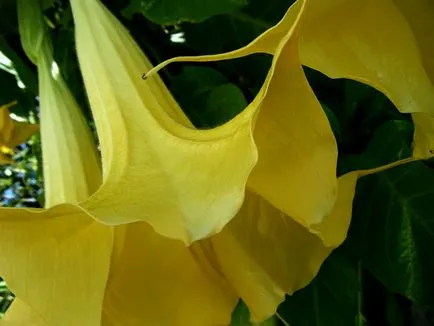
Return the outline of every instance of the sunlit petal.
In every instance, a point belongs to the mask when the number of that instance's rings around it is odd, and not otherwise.
[[[156,233],[150,226],[143,222],[139,222],[116,227],[115,236],[115,246],[112,258],[112,264],[104,304],[104,326],[133,326],[137,325],[203,326],[226,325],[230,323],[231,313],[237,302],[237,298],[233,290],[216,271],[208,270],[202,264],[201,248],[197,244],[194,250],[187,249],[181,241],[169,239]]]
[[[270,202],[274,206],[305,226],[309,226],[321,222],[323,218],[329,214],[336,198],[336,172],[337,151],[335,139],[325,114],[305,78],[298,57],[298,33],[303,24],[305,1],[298,0],[278,24],[264,33],[246,47],[227,53],[215,55],[195,57],[180,57],[169,60],[159,65],[152,71],[148,73],[148,79],[157,70],[172,62],[189,61],[205,61],[224,60],[259,52],[266,52],[274,55],[272,66],[265,82],[255,100],[262,101],[262,108],[256,118],[253,137],[258,147],[259,159],[248,180],[248,188]]]
[[[432,14],[424,13],[420,18],[426,21],[420,23],[416,29],[420,31],[420,36],[415,37],[408,23],[392,0],[333,0],[329,1],[311,0],[301,34],[300,52],[301,62],[306,65],[322,72],[332,78],[347,78],[354,79],[373,86],[390,98],[400,111],[406,113],[423,112],[434,116],[434,88],[424,68],[432,69],[432,37],[432,29],[427,28],[432,22]],[[428,5],[428,1],[421,1],[417,0],[412,9],[417,10],[427,9],[432,11],[432,4]],[[417,39],[421,41],[421,46],[424,51],[428,47],[427,56],[422,58]],[[420,134],[427,128],[415,122],[416,132]],[[413,7],[413,1],[407,1],[404,7],[408,8]],[[432,155],[428,150],[423,156]],[[413,20],[420,20],[418,16],[414,16]]]
[[[71,0],[76,30],[77,51],[83,76],[97,127],[102,153],[104,183],[100,190],[84,205],[100,222],[113,225],[143,220],[152,225],[159,233],[188,242],[210,235],[220,230],[234,215],[242,203],[246,180],[257,159],[256,149],[251,134],[252,110],[248,110],[227,125],[208,131],[194,130],[160,80],[143,81],[140,76],[151,66],[123,26],[96,0]]]

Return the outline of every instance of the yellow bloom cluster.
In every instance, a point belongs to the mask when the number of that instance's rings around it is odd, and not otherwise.
[[[253,321],[263,320],[274,314],[284,296],[304,287],[312,280],[331,251],[344,241],[349,226],[356,181],[359,176],[378,171],[356,171],[336,178],[337,146],[330,125],[302,70],[302,64],[318,70],[333,78],[351,78],[371,85],[387,95],[401,112],[411,113],[415,122],[414,159],[430,157],[434,146],[434,69],[433,30],[434,4],[429,0],[297,0],[280,22],[246,46],[232,52],[209,56],[174,58],[154,68],[123,26],[98,0],[71,0],[75,25],[77,53],[100,143],[101,165],[79,108],[60,76],[52,76],[50,68],[53,62],[51,44],[42,27],[38,30],[28,17],[36,11],[26,9],[34,1],[19,0],[22,29],[37,36],[28,37],[22,32],[23,48],[38,67],[41,107],[41,127],[46,199],[46,209],[0,208],[0,272],[18,298],[0,325],[27,325],[30,319],[35,325],[56,326],[140,325],[185,326],[229,325],[231,314],[239,298],[248,305]],[[225,124],[210,130],[196,130],[155,72],[169,62],[225,60],[260,52],[273,56],[271,67],[259,93],[240,114]]]

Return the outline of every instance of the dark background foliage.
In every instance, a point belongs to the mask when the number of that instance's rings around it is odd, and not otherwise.
[[[358,183],[350,232],[345,243],[329,257],[312,283],[286,300],[279,308],[280,323],[297,326],[434,326],[434,216],[430,207],[434,197],[434,171],[432,162],[425,161],[405,165],[380,174],[362,178]],[[127,27],[154,64],[174,56],[206,54],[231,50],[244,45],[279,20],[293,1],[287,0],[103,0],[105,4]],[[338,174],[361,168],[378,166],[410,155],[413,127],[410,115],[400,114],[387,98],[368,86],[349,80],[332,80],[316,71],[305,68],[306,76],[329,119],[338,142],[339,151]],[[242,59],[204,64],[173,64],[161,72],[162,77],[186,113],[198,128],[211,128],[230,119],[243,109],[259,90],[272,59],[265,55],[253,55]],[[0,105],[17,99],[18,105],[11,110],[19,117],[38,121],[38,92],[35,66],[26,58],[19,41],[15,0],[0,0],[0,51],[11,60],[11,65],[2,64],[0,72]],[[22,145],[16,157],[17,164],[0,167],[0,188],[2,205],[40,207],[43,203],[43,183],[39,137],[35,135],[29,143]],[[75,53],[73,22],[68,0],[43,0],[46,20],[52,34],[56,61],[61,72],[92,126],[92,120]],[[234,313],[234,325],[248,325],[248,310],[241,304]],[[0,309],[4,311],[13,297],[4,284],[0,282]],[[18,87],[17,75],[25,87]]]

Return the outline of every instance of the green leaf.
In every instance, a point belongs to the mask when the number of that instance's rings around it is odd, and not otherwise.
[[[386,310],[387,319],[389,323],[389,325],[398,326],[405,326],[403,317],[399,309],[400,309],[397,302],[395,296],[389,293],[387,296],[386,305],[387,312]]]
[[[354,203],[352,224],[349,237],[349,241],[366,268],[392,292],[397,292],[416,302],[423,304],[434,304],[434,284],[431,279],[434,274],[434,263],[432,259],[432,248],[434,248],[434,217],[432,213],[432,202],[434,198],[434,170],[429,168],[420,162],[414,162],[374,175],[364,177],[359,180]],[[346,163],[346,170],[379,166],[411,155],[411,139],[412,129],[410,124],[405,121],[390,121],[377,130],[365,154],[341,161]]]
[[[364,319],[361,311],[360,272],[357,263],[349,258],[342,248],[339,248],[324,262],[318,275],[308,286],[287,297],[286,301],[279,307],[279,313],[290,325],[299,326],[364,326]]]
[[[4,38],[0,37],[0,51],[7,57],[12,61],[13,65],[19,76],[22,81],[26,87],[27,90],[34,96],[38,96],[38,88],[37,81],[36,72],[30,68],[25,62],[9,45]]]
[[[432,204],[434,197],[434,170],[427,167],[422,163],[418,162],[405,165],[376,175],[365,177],[359,181],[354,205],[352,241],[358,249],[360,257],[367,269],[391,291],[401,293],[411,300],[424,304],[434,304],[434,284],[431,279],[434,274],[434,263],[432,256],[434,245],[434,217],[432,213]]]
[[[217,1],[213,0],[186,0],[182,1],[176,0],[132,0],[129,6],[123,10],[123,14],[130,18],[135,13],[140,13],[152,21],[162,25],[173,25],[185,21],[200,22],[212,16],[230,12],[235,10],[247,4],[247,0],[221,0]]]
[[[0,70],[0,84],[2,87],[0,90],[0,105],[4,105],[16,100],[17,104],[11,107],[10,108],[10,112],[14,113],[19,116],[26,118],[29,116],[29,112],[34,106],[34,100],[32,96],[24,90],[18,87],[17,80],[15,76],[3,70]]]
[[[363,154],[349,155],[342,156],[339,161],[339,173],[340,175],[350,171],[362,169],[368,169],[373,168],[390,163],[397,160],[409,157],[411,156],[411,144],[413,132],[414,129],[412,123],[404,120],[393,120],[385,123],[375,130],[371,140],[368,145],[366,150]]]
[[[174,95],[189,118],[198,128],[211,128],[222,124],[232,118],[246,107],[247,102],[242,92],[236,85],[229,82],[226,77],[217,71],[207,67],[191,66],[183,67],[182,73],[173,78],[171,88]]]
[[[252,322],[250,320],[250,314],[248,309],[246,305],[241,301],[240,300],[237,306],[232,315],[232,317],[231,326],[276,326],[278,325],[276,317],[272,317],[263,322],[258,323]]]
[[[18,31],[17,24],[17,7],[16,0],[0,0],[0,35],[10,34],[14,34]]]

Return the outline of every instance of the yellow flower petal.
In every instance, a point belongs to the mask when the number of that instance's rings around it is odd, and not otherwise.
[[[10,115],[9,108],[17,103],[15,100],[14,102],[4,105],[0,106],[0,141],[3,145],[7,143],[10,139],[12,134],[13,126],[13,121],[10,117]]]
[[[331,212],[321,223],[314,226],[310,231],[275,208],[255,194],[248,193],[242,208],[235,218],[217,235],[213,236],[210,240],[223,273],[230,281],[250,310],[252,321],[263,321],[274,314],[278,306],[284,299],[285,294],[291,294],[309,284],[318,272],[321,265],[334,248],[338,247],[345,240],[350,223],[357,179],[361,176],[381,171],[411,161],[407,159],[396,163],[369,170],[351,172],[339,178],[339,190],[336,202]]]
[[[14,162],[8,153],[3,153],[3,151],[4,149],[8,150],[8,148],[2,148],[1,150],[0,148],[0,164],[12,164]]]
[[[12,155],[14,153],[13,149],[17,146],[25,142],[34,134],[38,131],[39,125],[22,122],[14,121],[10,116],[9,108],[17,103],[15,101],[11,103],[0,107],[0,145],[2,154],[8,154]],[[1,155],[0,164],[8,164],[14,161],[5,155]]]
[[[419,49],[422,55],[422,60],[426,71],[431,80],[432,84],[434,84],[434,34],[433,32],[434,28],[434,2],[430,0],[393,0],[406,19],[410,26],[419,46]]]
[[[258,148],[259,159],[248,180],[248,189],[260,195],[274,206],[303,225],[307,226],[321,222],[330,212],[336,198],[336,192],[337,180],[336,175],[337,149],[335,139],[327,118],[306,79],[298,59],[297,37],[291,37],[275,54],[275,60],[274,75],[270,82],[268,91],[257,119],[254,134],[254,138]]]
[[[330,214],[319,224],[313,226],[311,232],[312,232],[322,239],[324,246],[334,248],[338,247],[345,240],[350,223],[353,201],[355,193],[357,180],[360,175],[361,171],[353,171],[342,176],[338,179],[339,185],[338,196],[334,206]]]
[[[103,318],[103,326],[113,326],[159,325],[176,326],[201,326],[228,325],[237,300],[232,288],[227,285],[222,277],[215,272],[211,272],[202,265],[201,249],[198,244],[194,250],[185,247],[183,243],[177,240],[168,239],[156,233],[150,226],[143,222],[139,222],[116,227],[115,236],[115,247],[112,259],[112,266],[105,296]]]
[[[225,60],[257,52],[266,52],[274,55],[273,62],[265,83],[254,101],[262,101],[257,106],[262,108],[256,118],[253,137],[258,147],[259,159],[248,180],[248,189],[260,195],[274,206],[307,227],[319,223],[330,213],[336,198],[336,169],[337,153],[336,142],[326,116],[305,79],[298,57],[298,39],[299,21],[304,18],[305,1],[298,0],[278,24],[261,35],[255,40],[245,47],[228,53],[206,56],[173,58],[155,67],[147,76],[149,80],[157,70],[172,62],[189,61],[204,61]]]
[[[394,4],[392,0],[333,0],[329,1],[311,0],[309,9],[301,34],[300,54],[302,63],[320,71],[333,78],[351,78],[368,84],[378,89],[389,97],[402,112],[427,112],[434,113],[434,95],[433,88],[424,69],[416,41],[406,21]]]
[[[252,110],[247,110],[236,119],[224,126],[208,131],[200,131],[192,128],[179,108],[160,80],[144,82],[141,78],[142,71],[147,71],[150,67],[144,56],[125,29],[98,0],[71,0],[76,30],[77,53],[99,135],[102,154],[104,184],[83,206],[100,222],[113,225],[137,221],[145,221],[152,225],[160,234],[190,242],[217,232],[234,216],[242,203],[246,180],[257,159],[256,149],[251,134]]]
[[[113,237],[111,228],[97,223],[88,218],[81,210],[69,205],[63,205],[47,211],[41,215],[40,210],[32,210],[5,208],[0,209],[0,239],[2,251],[0,259],[0,273],[12,291],[25,302],[50,325],[63,325],[67,326],[88,325],[100,325],[105,286],[108,276]]]
[[[253,321],[262,321],[274,314],[278,305],[283,301],[286,292],[290,293],[306,285],[315,275],[319,267],[330,251],[324,247],[318,237],[310,233],[302,226],[286,216],[258,196],[248,192],[243,206],[235,218],[217,235],[213,236],[211,240],[223,273],[230,281],[250,310]]]
[[[15,298],[13,302],[2,319],[0,319],[0,326],[48,326],[41,316],[36,313],[32,308],[19,298]]]
[[[408,22],[417,41],[425,69],[433,85],[434,85],[434,32],[434,2],[430,0],[394,0],[394,1]],[[423,158],[434,154],[434,117],[423,113],[416,113],[412,115],[415,126],[415,131],[413,149],[413,155],[418,158]]]
[[[52,76],[51,69],[53,61],[51,47],[46,38],[40,48],[38,59],[38,72],[41,118],[41,131],[44,177],[45,199],[45,207],[49,207],[63,203],[78,203],[85,200],[98,189],[102,180],[95,144],[77,103],[60,75]]]
[[[432,70],[432,37],[432,29],[427,28],[432,22],[432,2],[429,6],[427,1],[407,1],[405,7],[420,11],[424,9],[431,12],[431,16],[427,13],[420,15],[421,19],[429,22],[421,22],[416,28],[420,33],[415,37],[407,22],[392,0],[334,0],[328,1],[312,0],[301,32],[300,55],[303,64],[320,71],[332,78],[350,78],[371,85],[386,95],[397,107],[402,113],[411,113],[420,112],[434,115],[434,88],[428,77],[424,65]],[[423,52],[428,47],[427,53],[431,58],[426,59],[422,58],[416,39],[420,39]],[[421,126],[416,120],[415,125],[416,133],[422,134],[427,127],[427,123]],[[415,147],[424,147],[417,144],[419,138],[426,137],[433,139],[432,135],[415,137]],[[420,155],[421,148],[418,148],[415,154]],[[419,20],[419,16],[414,15],[412,19]],[[423,156],[432,155],[428,150]]]
[[[413,148],[413,157],[421,159],[431,157],[434,153],[434,117],[430,115],[422,113],[413,113],[412,118],[415,126]]]

